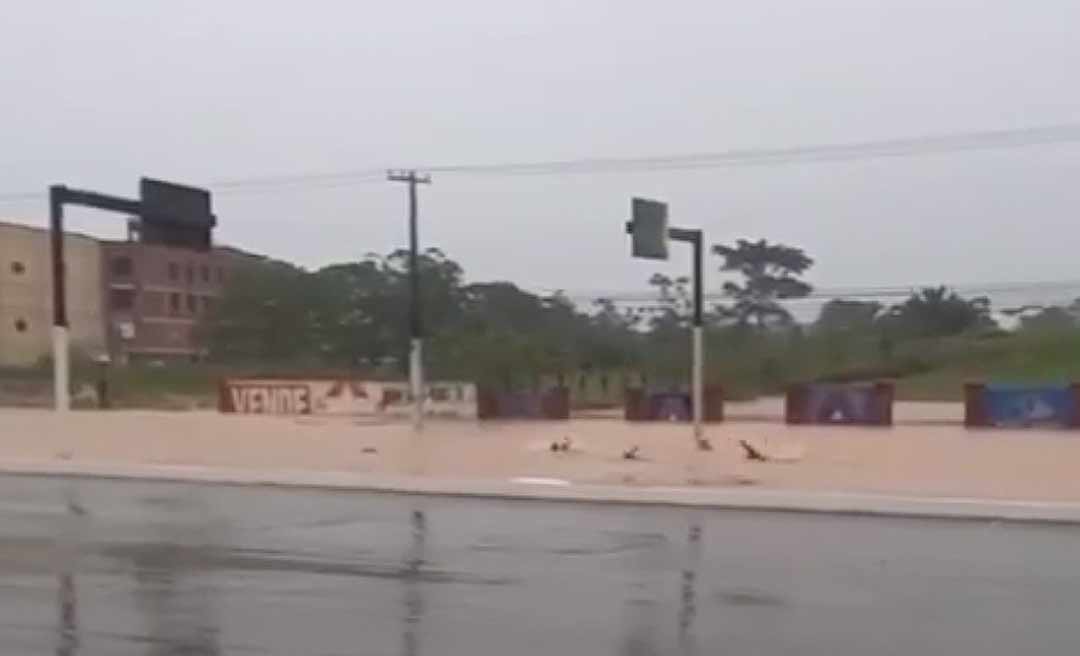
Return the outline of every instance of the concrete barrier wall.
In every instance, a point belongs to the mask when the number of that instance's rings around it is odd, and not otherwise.
[[[312,379],[252,378],[248,379],[226,379],[221,382],[219,393],[219,411],[230,413],[261,414],[301,414],[388,417],[409,417],[412,412],[412,400],[408,382],[378,382],[349,379]],[[477,418],[477,394],[475,384],[460,382],[435,382],[426,386],[425,415],[466,419]]]
[[[502,392],[491,390],[480,390],[478,394],[478,418],[483,419],[538,419],[565,420],[570,418],[570,399],[569,390],[565,387],[557,387],[538,392]]]
[[[1044,428],[1048,427],[1067,428],[1080,428],[1080,384],[1042,385],[1025,385],[970,383],[965,386],[965,426],[975,427]]]
[[[785,401],[785,419],[788,424],[823,424],[887,426],[892,424],[894,388],[892,383],[881,382],[866,384],[838,384],[818,383],[795,385],[788,388]]]
[[[691,421],[693,417],[693,402],[691,393],[678,392],[651,391],[639,388],[630,388],[625,391],[625,399],[624,418],[628,421]],[[707,386],[704,391],[705,401],[704,420],[708,422],[718,422],[724,419],[724,406],[723,391],[720,386]]]

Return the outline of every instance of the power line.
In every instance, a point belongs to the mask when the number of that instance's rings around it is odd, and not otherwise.
[[[887,157],[908,156],[976,150],[987,150],[1051,144],[1080,142],[1080,123],[1011,130],[971,132],[908,138],[769,149],[750,149],[668,156],[568,160],[532,163],[507,163],[491,165],[427,166],[431,172],[473,174],[539,174],[621,172],[733,167],[808,162],[835,161]]]
[[[434,173],[451,175],[510,176],[626,173],[727,168],[920,156],[975,151],[1005,150],[1027,147],[1080,142],[1080,123],[1063,124],[1007,130],[965,132],[904,138],[777,148],[739,149],[676,155],[612,158],[588,158],[529,162],[507,162],[488,164],[458,164],[415,167]],[[222,179],[207,184],[215,193],[234,194],[319,189],[344,185],[382,182],[388,167],[344,171]],[[44,199],[44,192],[0,193],[0,203]]]
[[[1009,294],[1013,295],[1056,292],[1071,297],[1080,296],[1080,281],[1038,281],[1034,282],[1010,282],[979,284],[943,284],[950,290],[967,297]],[[865,299],[906,298],[922,289],[943,285],[918,284],[901,286],[819,288],[802,298],[782,299],[783,303],[816,302],[838,299]],[[562,295],[572,301],[585,302],[603,299],[618,303],[661,303],[656,290],[642,291],[577,291],[569,292],[560,290]],[[704,296],[708,301],[730,301],[731,297],[720,291],[707,291]],[[538,287],[538,289],[555,290],[551,287]]]

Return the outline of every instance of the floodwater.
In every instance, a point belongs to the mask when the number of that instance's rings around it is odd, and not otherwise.
[[[0,655],[233,654],[315,655],[374,654],[454,656],[582,654],[646,655],[653,654],[948,654],[952,655],[1080,654],[1080,634],[1075,620],[1080,603],[1080,531],[1075,527],[530,502],[68,479],[0,477]]]

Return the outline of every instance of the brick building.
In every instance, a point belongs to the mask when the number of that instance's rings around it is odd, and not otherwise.
[[[114,360],[177,358],[198,359],[204,351],[195,332],[200,320],[218,301],[229,279],[239,265],[259,258],[230,247],[214,247],[206,252],[132,241],[102,243],[103,286],[108,349]]]

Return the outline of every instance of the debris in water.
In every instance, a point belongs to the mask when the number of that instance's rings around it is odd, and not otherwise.
[[[740,446],[744,449],[747,460],[766,462],[770,459],[750,443],[744,439],[740,439],[739,442]]]

